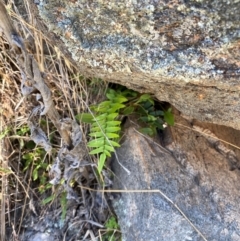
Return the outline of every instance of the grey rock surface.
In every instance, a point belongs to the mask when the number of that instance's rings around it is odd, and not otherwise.
[[[240,199],[240,178],[238,170],[230,171],[229,161],[224,153],[220,153],[217,146],[219,142],[212,142],[212,139],[192,130],[188,122],[176,115],[176,126],[165,132],[163,140],[165,147],[145,137],[137,131],[133,125],[127,126],[125,134],[125,139],[117,154],[121,164],[131,171],[130,176],[121,167],[116,160],[113,160],[113,169],[116,175],[114,183],[114,189],[138,190],[159,190],[169,198],[171,203],[160,193],[122,193],[112,202],[118,217],[124,241],[170,241],[185,241],[189,240],[196,241],[204,240],[219,241],[235,241],[240,240],[240,219],[239,215],[240,211],[239,203]],[[188,221],[171,202],[177,205],[196,228],[201,232],[205,239],[194,229]],[[221,127],[217,130],[223,134],[229,134],[232,130]],[[226,146],[226,153],[232,151]],[[238,158],[238,153],[234,152]]]
[[[169,102],[186,115],[201,120],[230,126],[240,130],[240,125],[238,120],[240,111],[239,95],[240,57],[240,5],[239,1],[212,0],[190,1],[178,0],[174,1],[156,0],[112,0],[108,1],[102,0],[87,1],[83,0],[69,1],[41,0],[38,6],[39,13],[51,32],[56,33],[61,39],[65,50],[68,49],[72,59],[84,75],[98,77],[127,86],[141,92],[152,92],[159,100]]]

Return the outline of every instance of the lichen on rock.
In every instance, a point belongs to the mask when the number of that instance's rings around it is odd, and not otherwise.
[[[116,71],[124,71],[134,66],[145,72],[153,71],[160,72],[164,75],[173,77],[177,75],[192,78],[196,77],[209,78],[220,74],[222,70],[217,70],[217,66],[212,62],[212,56],[208,53],[224,46],[228,42],[239,37],[239,18],[234,15],[238,9],[240,3],[228,4],[224,1],[192,1],[188,4],[183,1],[176,1],[176,4],[163,1],[128,1],[124,0],[118,1],[112,1],[96,0],[94,1],[60,1],[60,3],[55,1],[42,2],[39,8],[42,15],[53,30],[60,35],[62,39],[71,52],[74,60],[79,61],[83,61],[94,67],[98,67],[111,72]],[[226,24],[228,19],[233,21]],[[214,11],[211,6],[215,7]],[[224,15],[224,19],[220,16]]]
[[[162,101],[168,101],[185,114],[203,121],[212,121],[219,124],[227,125],[240,129],[239,123],[230,123],[229,119],[234,120],[238,116],[231,111],[240,112],[239,103],[229,96],[230,91],[234,96],[240,88],[239,84],[240,66],[240,17],[238,13],[240,8],[240,1],[210,0],[192,0],[188,1],[180,0],[173,1],[157,0],[113,0],[109,1],[103,0],[86,1],[82,0],[66,1],[42,0],[38,6],[40,14],[51,31],[55,32],[60,37],[75,63],[83,70],[85,75],[92,75],[125,85],[138,91],[145,91],[153,93]],[[189,90],[192,85],[195,92],[188,95],[184,94]],[[224,113],[228,113],[229,120],[221,119]],[[198,97],[193,100],[193,96],[204,96],[199,102]],[[228,96],[224,100],[224,107],[222,107],[222,96]],[[179,90],[182,94],[179,100]]]

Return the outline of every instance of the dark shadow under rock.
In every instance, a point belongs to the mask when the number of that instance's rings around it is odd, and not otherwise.
[[[143,190],[159,190],[165,194],[172,202],[176,204],[189,219],[189,221],[165,198],[159,193],[122,193],[113,201],[113,205],[118,217],[122,232],[123,237],[123,241],[170,241],[188,240],[199,241],[204,239],[195,229],[199,230],[205,238],[205,240],[226,241],[235,241],[240,240],[240,219],[239,215],[240,211],[240,178],[238,170],[230,171],[228,157],[219,151],[215,144],[199,133],[192,130],[187,122],[179,116],[176,116],[176,125],[170,131],[165,133],[165,148],[161,146],[157,143],[145,137],[132,126],[128,126],[125,131],[125,139],[121,147],[117,152],[118,157],[122,165],[131,171],[130,175],[120,166],[116,160],[113,160],[113,168],[116,175],[114,183],[114,189]],[[196,228],[191,227],[190,220]],[[179,125],[180,124],[186,125],[186,127]]]

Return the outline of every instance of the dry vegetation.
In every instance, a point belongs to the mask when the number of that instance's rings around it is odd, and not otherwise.
[[[35,115],[34,119],[46,134],[53,147],[52,151],[48,153],[40,146],[33,143],[28,125],[29,118],[33,115],[34,109],[39,103],[34,94],[24,97],[21,92],[22,73],[18,58],[22,57],[13,51],[4,37],[0,39],[0,97],[1,101],[0,112],[0,205],[1,240],[34,240],[36,233],[53,236],[54,240],[96,240],[99,236],[103,241],[105,232],[104,225],[112,214],[103,194],[83,189],[80,185],[96,189],[100,187],[101,179],[96,173],[96,160],[92,156],[86,155],[84,171],[84,175],[76,176],[69,181],[77,196],[74,200],[66,200],[66,191],[62,185],[49,186],[49,171],[59,149],[63,146],[64,142],[56,127],[48,115]],[[28,53],[36,60],[38,67],[45,82],[51,91],[54,105],[61,118],[70,118],[74,120],[76,115],[82,112],[87,112],[90,105],[102,100],[108,84],[96,79],[85,79],[77,70],[59,51],[56,47],[51,45],[45,37],[32,26],[27,25],[21,19],[21,28],[19,23],[18,27],[24,39],[30,39]],[[82,137],[82,146],[86,143],[87,126],[81,125]],[[41,240],[53,240],[46,236]]]

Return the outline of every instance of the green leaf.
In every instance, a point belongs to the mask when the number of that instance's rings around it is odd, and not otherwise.
[[[103,132],[99,131],[100,132],[94,132],[89,134],[89,136],[97,138],[98,137],[104,137],[104,136]]]
[[[112,103],[111,101],[105,101],[101,103],[97,106],[97,107],[95,111],[98,112],[102,112],[103,113],[107,111],[109,107]]]
[[[114,99],[115,98],[115,94],[111,93],[106,93],[106,97],[110,100]]]
[[[106,130],[105,131],[110,133],[119,131],[122,129],[119,127],[106,127]]]
[[[91,132],[95,132],[104,131],[106,127],[106,121],[108,120],[103,120],[105,121],[96,122],[93,124],[92,124],[91,128]]]
[[[91,133],[100,132],[103,130],[98,126],[94,127],[93,127],[90,129]],[[104,129],[105,129],[105,128],[104,127]]]
[[[106,94],[107,98],[111,99],[114,98],[117,94],[115,90],[108,88],[110,89],[108,89]]]
[[[171,108],[168,109],[168,110],[164,112],[164,119],[168,125],[169,124],[171,126],[175,125],[174,124],[174,117],[172,113],[171,112]]]
[[[155,110],[154,109],[153,104],[155,103],[151,103],[148,99],[148,101],[146,101],[142,103],[141,104],[141,105],[147,112]]]
[[[119,103],[123,103],[129,100],[123,96],[117,95],[119,96],[117,96],[111,100],[114,100],[112,101]]]
[[[93,123],[93,118],[92,114],[88,113],[82,113],[80,114],[79,114],[75,116],[76,120],[78,120],[80,122],[89,123]]]
[[[164,111],[158,110],[156,111],[155,111],[148,113],[156,117],[163,116],[164,116]]]
[[[109,101],[104,101],[100,103],[97,107],[99,108],[104,107],[105,108],[110,107],[108,106],[112,104],[112,102],[108,100]]]
[[[98,106],[96,105],[92,105],[91,104],[90,109],[92,112],[96,112],[98,108]]]
[[[104,149],[105,147],[105,150],[111,151],[109,152],[114,152],[115,151],[114,147],[113,147],[109,145],[105,145]]]
[[[89,152],[89,154],[93,155],[101,153],[104,151],[104,147],[102,146]]]
[[[121,121],[107,121],[107,124],[106,122],[107,127],[114,126],[119,126],[121,123]]]
[[[106,125],[106,119],[103,120],[94,122],[91,126],[94,127],[100,127],[98,126],[103,127]],[[95,121],[95,120],[94,119],[94,121]]]
[[[148,121],[148,116],[143,116],[138,119],[140,120],[147,123]]]
[[[117,113],[112,113],[108,115],[107,118],[108,121],[113,120],[120,114]]]
[[[157,120],[157,118],[151,115],[146,116],[140,117],[140,121],[141,120],[145,122],[153,122]]]
[[[54,199],[54,195],[52,195],[48,197],[43,200],[42,201],[43,206],[44,205],[50,202]]]
[[[100,137],[102,138],[99,138],[92,140],[89,142],[88,142],[87,146],[90,147],[99,147],[103,146],[105,142],[104,137]]]
[[[29,127],[27,126],[21,126],[20,129],[17,130],[18,135],[23,136],[28,132],[30,131]]]
[[[124,106],[126,105],[117,103],[115,104],[114,104],[108,107],[110,108],[107,110],[109,113],[113,113],[119,110],[120,109],[126,107]]]
[[[145,127],[147,128],[142,128],[141,127],[140,132],[147,135],[152,136],[154,135],[156,131],[149,127]]]
[[[106,154],[104,153],[103,152],[100,156],[100,158],[98,162],[98,171],[100,174],[104,166],[106,159]]]
[[[143,116],[149,115],[148,114],[148,110],[147,110],[141,105],[135,105],[136,107],[136,111],[135,111],[138,115]]]
[[[127,107],[122,111],[123,115],[126,115],[127,116],[133,113],[135,109],[133,106],[129,106]]]
[[[103,120],[105,120],[108,114],[106,113],[99,115],[96,117],[95,117],[94,121],[98,121],[96,122]]]
[[[108,138],[119,138],[119,134],[113,133],[105,133]]]
[[[35,182],[38,178],[38,170],[40,166],[37,166],[33,171],[33,175],[32,173],[33,177],[33,179]]]
[[[111,154],[108,150],[104,149],[103,153],[107,154],[106,155],[106,156],[111,157]]]
[[[113,89],[109,89],[107,93],[106,94],[107,98],[113,102],[122,103],[128,101],[128,99],[123,96],[122,93],[118,93],[114,90]]]
[[[116,142],[111,140],[107,140],[106,142],[111,144],[112,146],[116,147],[120,147],[119,143]]]
[[[93,132],[95,133],[90,133],[89,136],[97,138],[100,137],[105,137],[106,136],[108,138],[119,138],[119,135],[115,133],[105,133],[105,134],[102,132]]]
[[[147,101],[151,101],[149,102],[153,103],[153,101],[150,95],[151,94],[145,94],[141,95],[137,102],[138,103],[144,102]]]
[[[62,209],[61,220],[63,222],[65,220],[67,212],[67,193],[65,192],[63,192],[61,196],[60,202],[61,204],[61,211]]]
[[[126,97],[129,97],[127,96],[132,97],[137,97],[138,94],[136,94],[138,93],[134,91],[129,89],[125,89],[125,90],[121,92],[122,95]]]
[[[157,118],[152,115],[148,115],[148,120],[149,122],[153,122],[157,120]]]
[[[125,104],[119,103],[112,103],[110,107],[112,108],[110,109],[116,109],[117,110],[125,107]]]

